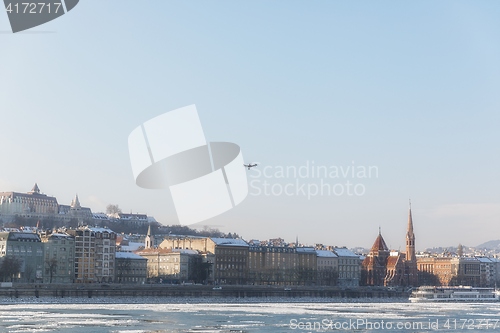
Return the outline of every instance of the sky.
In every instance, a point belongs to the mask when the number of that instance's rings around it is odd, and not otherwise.
[[[0,11],[0,191],[28,192],[36,181],[44,194],[57,197],[59,204],[68,204],[77,193],[81,203],[95,212],[105,211],[107,204],[117,204],[124,212],[147,213],[164,225],[179,223],[169,190],[146,190],[135,185],[126,143],[132,130],[152,117],[195,103],[207,140],[238,143],[247,162],[259,162],[258,167],[247,172],[251,191],[243,202],[231,210],[194,226],[213,226],[227,232],[236,232],[246,240],[277,238],[304,243],[371,248],[380,228],[385,241],[393,249],[404,249],[409,203],[411,199],[417,250],[438,246],[476,245],[500,237],[500,93],[500,3],[491,1],[430,1],[408,2],[382,1],[178,1],[82,0],[71,12],[51,22],[13,35],[6,13]],[[316,167],[329,172],[318,177],[311,176]]]

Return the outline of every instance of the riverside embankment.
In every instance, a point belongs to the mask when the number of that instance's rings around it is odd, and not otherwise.
[[[164,284],[138,285],[111,284],[14,284],[10,287],[0,288],[0,298],[16,298],[33,297],[37,298],[50,297],[64,298],[68,297],[85,298],[130,297],[207,297],[229,298],[266,297],[295,298],[343,298],[354,299],[358,298],[369,299],[373,298],[394,299],[408,298],[408,293],[400,290],[391,290],[381,287],[357,287],[353,288],[296,286],[285,287],[281,286],[262,286],[248,285],[240,286],[226,285],[217,287],[202,285],[168,285]]]

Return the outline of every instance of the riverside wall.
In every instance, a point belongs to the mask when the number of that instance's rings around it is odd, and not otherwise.
[[[264,297],[299,298],[303,297],[316,298],[347,298],[351,299],[360,298],[408,298],[409,294],[401,290],[391,290],[381,287],[358,287],[352,288],[330,287],[317,287],[295,286],[288,288],[281,286],[245,286],[225,285],[215,290],[213,286],[199,285],[166,285],[162,284],[142,285],[110,284],[13,284],[13,286],[0,288],[0,298],[14,298],[33,297],[37,298],[50,297],[65,298],[69,297],[86,298],[127,297],[226,297],[231,298]]]

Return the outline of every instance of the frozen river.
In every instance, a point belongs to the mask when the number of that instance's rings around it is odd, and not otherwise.
[[[407,302],[393,303],[352,303],[334,302],[328,303],[311,300],[304,302],[285,302],[254,299],[239,301],[221,300],[210,303],[206,300],[185,299],[167,303],[165,299],[159,300],[153,298],[148,300],[142,299],[122,300],[124,304],[114,303],[103,303],[93,299],[96,304],[85,302],[77,304],[70,299],[64,299],[65,304],[55,303],[60,300],[28,300],[0,304],[0,332],[114,332],[118,333],[173,332],[317,332],[351,331],[362,332],[468,332],[472,331],[491,332],[500,332],[500,303],[480,304],[412,304]]]

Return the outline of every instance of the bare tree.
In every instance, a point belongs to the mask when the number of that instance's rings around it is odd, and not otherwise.
[[[21,266],[21,262],[22,261],[17,258],[9,256],[5,256],[7,257],[4,257],[0,266],[0,276],[3,281],[8,280],[12,281],[14,277],[20,273]]]
[[[34,267],[30,265],[26,265],[24,270],[23,279],[24,281],[28,283],[32,282],[32,277],[33,277],[35,272],[35,268]]]
[[[122,213],[122,211],[117,204],[108,204],[106,208],[106,213],[112,215],[116,215],[120,213]]]
[[[46,267],[46,271],[48,271],[49,275],[49,283],[52,283],[53,277],[57,269],[57,264],[58,266],[57,260],[56,258],[52,258],[50,259],[46,259],[45,263]]]

